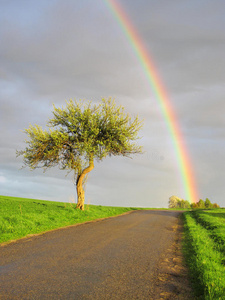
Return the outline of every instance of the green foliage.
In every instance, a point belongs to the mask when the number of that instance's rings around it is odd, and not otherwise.
[[[205,204],[203,200],[201,198],[197,204],[199,209],[200,208],[205,208]]]
[[[216,203],[212,204],[210,200],[207,197],[204,202],[201,198],[197,203],[192,203],[191,206],[192,209],[204,209],[217,208],[221,207]]]
[[[181,200],[179,204],[180,208],[190,208],[190,204],[189,201],[185,200]]]
[[[196,293],[197,299],[224,299],[225,291],[225,261],[224,257],[225,253],[225,209],[219,209],[213,210],[197,210],[190,212],[184,212],[184,252],[186,260],[190,269],[190,277]]]
[[[191,207],[192,209],[196,209],[198,207],[197,203],[191,203]]]
[[[16,153],[24,157],[24,164],[32,169],[39,167],[48,168],[57,165],[61,169],[74,170],[76,174],[80,174],[82,169],[86,167],[90,159],[94,159],[101,160],[108,155],[119,155],[128,156],[135,153],[141,153],[141,147],[132,142],[138,139],[137,135],[142,125],[137,116],[133,121],[130,115],[124,113],[124,108],[120,106],[116,106],[114,101],[110,99],[106,100],[104,98],[100,104],[94,105],[90,102],[86,103],[82,102],[74,102],[71,100],[67,103],[66,108],[56,108],[54,105],[53,117],[47,124],[50,130],[43,130],[39,125],[31,126],[25,131],[28,136],[26,149]]]
[[[207,198],[205,200],[205,208],[212,208],[213,205],[212,205],[211,201]]]
[[[66,203],[20,198],[4,196],[0,196],[0,243],[24,237],[31,234],[39,233],[54,229],[88,221],[118,215],[128,211],[135,210],[135,208],[117,207],[111,207],[88,205],[85,211],[75,209],[75,203]]]
[[[180,197],[172,196],[169,199],[169,208],[176,208],[189,209],[191,206],[188,200],[184,200],[179,198]]]

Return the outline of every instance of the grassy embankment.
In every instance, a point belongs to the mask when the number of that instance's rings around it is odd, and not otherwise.
[[[190,277],[198,299],[225,299],[225,209],[214,209],[210,210],[198,210],[190,212],[186,212],[183,214],[184,218],[184,243],[183,247],[185,258],[190,270]]]
[[[31,234],[36,234],[58,228],[85,222],[92,220],[104,218],[121,214],[136,209],[136,208],[117,207],[113,207],[89,205],[86,206],[84,211],[77,210],[74,203],[66,203],[50,201],[46,201],[5,196],[0,196],[0,243],[18,239]]]

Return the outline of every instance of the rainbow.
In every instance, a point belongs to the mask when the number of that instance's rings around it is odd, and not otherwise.
[[[112,13],[126,36],[134,51],[138,59],[141,64],[151,88],[155,95],[161,110],[167,126],[170,135],[172,140],[178,165],[180,171],[186,199],[192,202],[196,202],[199,200],[198,193],[195,182],[194,173],[192,169],[192,164],[186,147],[184,141],[175,113],[172,106],[170,102],[166,91],[157,73],[156,67],[155,67],[151,58],[144,45],[144,44],[121,5],[115,0],[104,0],[107,5],[109,9]]]

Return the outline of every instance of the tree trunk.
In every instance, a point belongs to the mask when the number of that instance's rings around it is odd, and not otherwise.
[[[89,159],[89,166],[83,170],[81,174],[79,175],[78,176],[76,184],[77,196],[77,204],[76,208],[81,209],[79,210],[84,210],[84,206],[85,194],[83,187],[83,181],[85,177],[86,174],[88,173],[94,168],[94,164],[93,155],[91,155]]]

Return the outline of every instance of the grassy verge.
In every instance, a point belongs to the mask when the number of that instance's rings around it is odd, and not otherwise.
[[[0,196],[0,243],[21,238],[31,234],[35,234],[58,228],[63,227],[96,219],[104,218],[121,214],[136,209],[134,208],[97,206],[91,205],[85,206],[85,211],[82,211],[75,209],[75,204],[29,199],[4,196]]]
[[[184,220],[184,241],[183,248],[185,257],[190,270],[190,277],[198,300],[199,299],[225,299],[225,246],[225,209],[216,209],[214,210],[198,210],[191,212],[186,212],[183,214]]]

